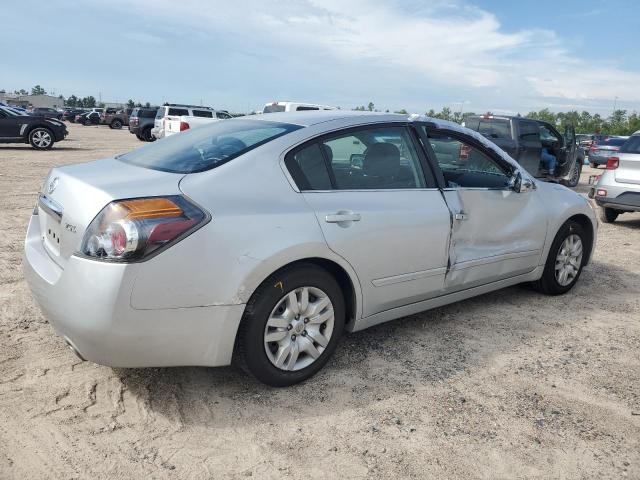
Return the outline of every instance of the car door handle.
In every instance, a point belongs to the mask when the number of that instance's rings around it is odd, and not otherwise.
[[[468,218],[468,214],[461,212],[456,212],[454,216],[455,220],[460,221],[467,220]]]
[[[356,222],[361,220],[361,215],[356,213],[347,213],[339,212],[335,214],[326,215],[324,220],[328,223]]]

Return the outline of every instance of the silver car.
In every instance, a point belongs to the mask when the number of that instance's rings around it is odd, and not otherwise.
[[[614,222],[620,214],[627,212],[635,212],[640,211],[640,132],[637,132],[626,141],[615,155],[608,158],[606,169],[599,179],[595,187],[590,190],[590,195],[600,207],[600,219],[606,223]]]
[[[77,355],[92,362],[119,367],[177,366],[182,365],[221,366],[235,362],[269,385],[284,386],[308,379],[325,365],[342,334],[523,282],[530,282],[542,293],[554,295],[570,291],[590,258],[596,237],[597,220],[586,199],[560,185],[535,181],[511,158],[483,136],[452,123],[430,118],[337,111],[280,113],[214,123],[113,158],[53,169],[45,182],[28,228],[23,265],[28,282],[45,316]]]

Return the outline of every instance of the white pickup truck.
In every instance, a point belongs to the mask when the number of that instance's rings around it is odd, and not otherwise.
[[[226,119],[232,118],[228,112],[207,107],[187,105],[181,105],[171,104],[159,108],[156,117],[152,135],[157,138],[161,138],[181,132],[194,127]]]

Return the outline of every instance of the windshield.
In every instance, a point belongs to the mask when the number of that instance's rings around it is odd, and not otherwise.
[[[176,173],[195,173],[215,168],[255,148],[272,140],[302,127],[296,125],[273,122],[242,120],[230,120],[223,122],[218,122],[169,137],[118,157],[121,161],[147,168]]]
[[[14,109],[10,107],[0,107],[0,110],[4,111],[7,115],[12,116],[28,116],[27,114],[19,110]]]

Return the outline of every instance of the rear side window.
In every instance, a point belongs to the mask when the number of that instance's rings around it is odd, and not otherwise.
[[[225,112],[216,112],[216,117],[219,119],[228,119],[232,118],[231,115]]]
[[[168,115],[171,116],[188,116],[189,114],[187,109],[178,108],[174,108],[172,107],[168,109]]]
[[[273,104],[271,105],[266,105],[264,108],[263,113],[269,113],[284,112],[285,110],[285,105]]]
[[[130,117],[138,117],[140,113],[139,109],[138,108],[134,108],[136,109],[133,109],[130,115]]]
[[[164,109],[159,109],[157,110],[143,110],[139,111],[138,116],[144,118],[152,118],[156,117],[157,112],[162,112],[163,110]]]
[[[332,190],[332,185],[323,153],[319,144],[315,143],[301,150],[287,158],[286,163],[288,169],[301,190]]]
[[[257,147],[295,130],[303,128],[297,125],[275,122],[248,120],[233,120],[222,122],[216,122],[175,135],[153,143],[117,157],[120,161],[151,169],[183,174],[199,172],[215,168]]]
[[[617,138],[610,138],[598,144],[603,145],[616,146],[620,147],[625,144],[628,140],[629,139]]]
[[[508,120],[490,119],[480,119],[477,131],[488,139],[511,139],[511,132],[510,123]]]
[[[196,117],[209,118],[213,118],[213,114],[211,111],[203,110],[193,110],[193,116]]]
[[[166,108],[164,107],[160,107],[156,113],[155,118],[158,119],[162,119],[165,115]]]
[[[520,121],[518,127],[519,125],[519,137],[521,141],[528,142],[533,142],[540,143],[540,132],[538,124],[534,122],[528,121]]]
[[[307,111],[320,110],[318,107],[302,106],[298,106],[296,109],[296,111]]]
[[[629,138],[621,148],[619,152],[624,153],[640,154],[640,135],[634,135]]]

